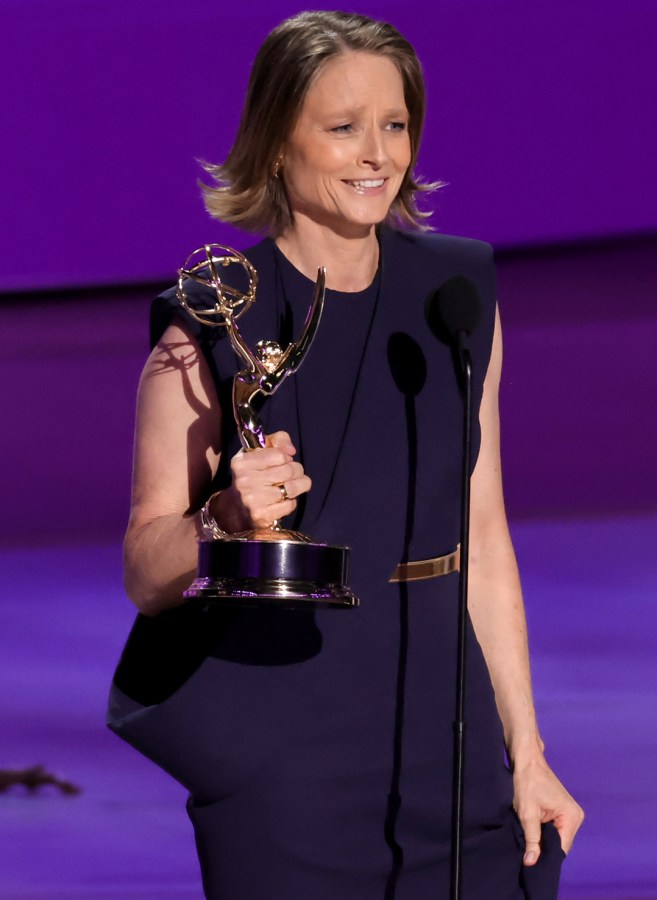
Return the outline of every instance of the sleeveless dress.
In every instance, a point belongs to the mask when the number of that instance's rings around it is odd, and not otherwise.
[[[180,781],[190,792],[188,811],[194,827],[206,896],[214,900],[431,900],[449,897],[451,796],[458,574],[398,585],[388,581],[397,563],[450,553],[458,544],[462,403],[450,349],[435,340],[424,319],[425,297],[457,273],[474,280],[484,303],[483,321],[471,338],[475,405],[478,410],[492,342],[496,293],[491,248],[479,242],[381,229],[381,266],[371,287],[360,293],[327,292],[324,316],[312,348],[302,366],[264,406],[265,430],[288,430],[314,486],[288,524],[325,543],[351,546],[350,584],[362,603],[356,610],[222,610],[186,605],[153,618],[138,616],[115,676],[110,702],[109,727]],[[506,764],[502,729],[487,668],[473,630],[469,627],[467,658],[465,808],[463,900],[551,900],[556,897],[563,854],[553,825],[544,827],[543,855],[535,868],[522,867],[523,836],[512,810],[512,777]],[[292,266],[269,239],[247,252],[259,273],[258,301],[238,323],[250,347],[263,338],[278,338],[284,346],[301,331],[314,285]],[[223,410],[229,411],[231,382],[239,363],[222,329],[207,328],[186,317],[211,368]],[[154,302],[151,340],[156,341],[174,315],[182,315],[172,290]],[[226,414],[223,457],[215,488],[228,484],[228,461],[239,446],[231,416]],[[475,458],[480,434],[474,425]]]

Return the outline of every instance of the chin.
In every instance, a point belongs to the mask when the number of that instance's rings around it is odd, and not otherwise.
[[[336,209],[332,211],[315,209],[306,211],[306,216],[318,225],[323,226],[338,234],[348,237],[364,237],[375,227],[385,221],[390,209],[390,204],[377,204],[375,208],[373,204],[366,208],[361,207],[354,209],[344,208]]]
[[[379,225],[385,220],[389,213],[391,204],[383,204],[372,207],[356,210],[351,213],[344,216],[344,220],[345,224],[349,223],[356,227],[357,226],[370,228]]]
[[[354,210],[353,215],[354,220],[358,220],[363,222],[367,222],[371,224],[377,224],[383,221],[387,217],[393,201],[387,202],[372,203]]]
[[[331,226],[335,232],[349,238],[356,238],[367,237],[372,230],[384,220],[385,216],[381,219],[375,219],[361,220],[342,218],[344,219],[334,220]]]
[[[374,216],[372,215],[352,220],[353,227],[359,227],[369,229],[381,225],[387,217],[389,210],[387,209],[379,215]]]

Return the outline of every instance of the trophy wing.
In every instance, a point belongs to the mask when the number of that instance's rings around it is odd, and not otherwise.
[[[300,337],[286,348],[276,369],[260,382],[261,389],[268,394],[273,393],[285,377],[298,369],[311,346],[318,328],[324,308],[325,296],[326,269],[319,267],[311,304]]]

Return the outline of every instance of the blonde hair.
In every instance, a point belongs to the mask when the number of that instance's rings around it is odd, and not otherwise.
[[[349,51],[362,51],[386,56],[397,66],[402,78],[406,105],[408,109],[411,162],[388,216],[392,223],[414,228],[428,228],[422,221],[431,214],[418,210],[415,194],[435,189],[439,184],[424,184],[414,174],[425,114],[425,88],[421,65],[413,47],[393,26],[361,15],[327,11],[303,12],[284,21],[268,35],[260,48],[253,65],[239,127],[233,146],[225,162],[219,165],[203,163],[215,185],[201,184],[207,210],[213,217],[251,232],[278,235],[290,224],[292,218],[282,178],[277,177],[277,159],[282,147],[294,128],[310,85],[322,66],[330,59]]]

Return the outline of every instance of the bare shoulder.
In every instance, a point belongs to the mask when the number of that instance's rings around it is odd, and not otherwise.
[[[182,322],[176,319],[169,325],[149,356],[140,379],[137,404],[132,514],[147,518],[187,510],[208,485],[218,465],[221,421],[221,411],[209,368],[195,339]]]
[[[494,331],[491,354],[484,384],[479,416],[481,439],[479,454],[471,483],[472,489],[471,501],[473,530],[477,530],[490,524],[499,535],[506,534],[506,518],[503,495],[500,448],[499,391],[502,363],[502,334],[499,313],[496,309]]]

